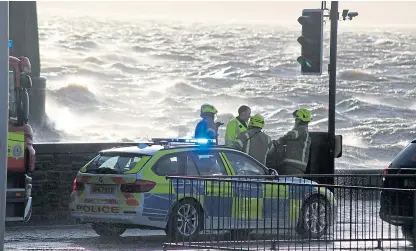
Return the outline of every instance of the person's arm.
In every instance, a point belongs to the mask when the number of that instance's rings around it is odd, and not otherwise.
[[[242,151],[243,151],[245,142],[246,142],[247,138],[246,139],[246,134],[244,133],[240,133],[237,138],[234,142],[233,144],[235,149]]]
[[[287,141],[294,140],[298,138],[299,136],[299,131],[295,129],[292,129],[283,136],[280,139],[279,137],[278,143],[284,145],[286,145]]]
[[[206,130],[205,137],[203,138],[212,139],[217,139],[217,135],[218,135],[217,131],[213,130],[215,129],[209,128]]]
[[[225,140],[226,147],[227,146],[232,146],[237,137],[236,132],[236,122],[237,121],[233,120],[229,122],[226,127]]]

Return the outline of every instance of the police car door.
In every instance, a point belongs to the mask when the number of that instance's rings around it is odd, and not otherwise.
[[[198,175],[196,168],[191,159],[188,156],[187,152],[182,151],[167,154],[160,157],[152,167],[143,171],[142,176],[147,179],[150,179],[157,183],[152,192],[144,195],[143,211],[142,215],[147,218],[154,224],[163,224],[166,218],[166,214],[168,213],[172,203],[177,200],[186,195],[190,195],[194,197],[198,197],[198,187],[196,187],[196,182],[192,182],[192,180],[182,179],[174,179],[170,181],[166,179],[166,176],[193,176]]]
[[[271,194],[267,191],[271,187],[264,183],[264,177],[266,174],[266,168],[253,160],[247,155],[239,152],[231,151],[223,151],[226,160],[232,169],[234,175],[244,177],[235,178],[236,180],[233,185],[233,194],[234,198],[233,203],[233,216],[237,229],[262,228],[271,220],[269,219],[272,215],[272,211],[268,209],[267,205],[271,203],[271,199],[264,197]],[[260,175],[263,177],[259,178],[255,177]]]
[[[229,174],[225,165],[217,150],[209,149],[211,150],[203,150],[193,151],[192,154],[199,173],[202,176],[211,176],[214,178],[218,178],[218,180],[203,180],[202,184],[204,188],[204,194],[203,205],[205,213],[205,225],[206,229],[229,229],[231,224],[232,192],[231,182],[222,180],[220,176],[227,176]]]

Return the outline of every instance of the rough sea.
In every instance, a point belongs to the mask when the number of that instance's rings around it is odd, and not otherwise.
[[[239,105],[246,104],[252,108],[252,114],[259,113],[266,118],[265,132],[275,139],[282,135],[293,126],[292,111],[302,107],[310,109],[313,115],[310,131],[327,131],[328,79],[327,68],[329,53],[329,25],[326,24],[324,74],[320,76],[302,76],[296,59],[300,53],[300,46],[296,41],[301,29],[269,24],[220,24],[186,23],[167,21],[149,21],[128,22],[81,18],[50,17],[39,21],[39,31],[42,75],[48,78],[46,108],[52,127],[59,131],[59,136],[36,131],[36,141],[136,141],[154,137],[186,137],[192,135],[199,116],[200,105],[207,102],[215,105],[219,111],[218,120],[225,123],[236,115]],[[344,156],[336,161],[337,167],[385,168],[399,150],[415,137],[416,103],[416,43],[414,31],[395,29],[364,29],[356,30],[339,28],[338,41],[336,120],[336,133],[344,136]],[[224,126],[220,131],[220,140],[224,134]]]

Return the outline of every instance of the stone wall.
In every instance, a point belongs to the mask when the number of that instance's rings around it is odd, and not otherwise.
[[[68,202],[74,180],[78,170],[96,155],[99,150],[120,146],[134,145],[134,143],[40,143],[35,145],[36,153],[36,171],[32,174],[33,182],[32,196],[33,198],[33,211],[31,221],[23,224],[33,225],[50,224],[72,224],[76,221],[69,216]],[[346,185],[368,185],[373,182],[372,186],[379,186],[382,178],[376,177],[370,183],[365,175],[360,178],[356,177],[347,177],[338,179],[336,183]],[[358,170],[354,169],[343,170],[337,169],[336,174],[372,174],[381,173],[381,169],[362,169]],[[7,223],[11,225],[23,223]]]
[[[72,187],[77,171],[90,160],[101,150],[119,146],[134,145],[131,143],[44,143],[40,144],[35,144],[36,154],[36,170],[31,176],[33,179],[33,188],[32,190],[33,204],[32,220],[25,224],[33,224],[74,223],[74,221],[69,215],[68,202]]]

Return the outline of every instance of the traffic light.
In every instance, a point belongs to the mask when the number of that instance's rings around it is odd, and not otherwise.
[[[302,75],[322,75],[323,44],[323,9],[304,9],[302,12],[302,16],[298,18],[298,22],[302,25],[302,34],[297,40],[301,45],[301,56],[297,60],[301,65],[301,71]]]

